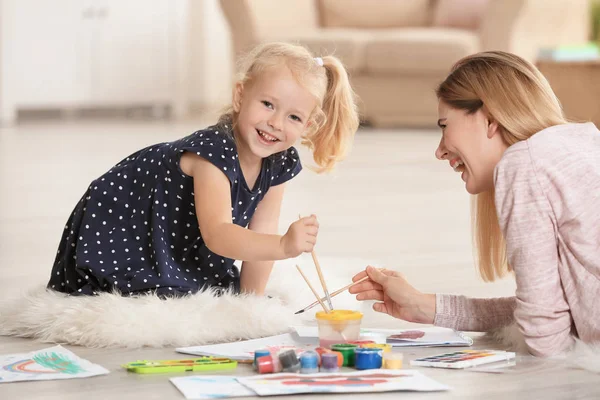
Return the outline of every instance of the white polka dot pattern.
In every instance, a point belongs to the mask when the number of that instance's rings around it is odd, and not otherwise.
[[[92,295],[102,291],[118,290],[125,294],[155,292],[159,295],[172,296],[193,293],[207,286],[222,288],[239,286],[239,272],[231,260],[212,253],[203,242],[195,211],[193,179],[182,172],[178,166],[182,152],[192,152],[210,161],[226,175],[231,183],[232,222],[244,227],[248,225],[259,203],[270,187],[293,178],[302,168],[297,151],[293,148],[265,159],[254,188],[248,188],[239,166],[237,150],[230,127],[223,125],[201,130],[177,141],[157,144],[143,149],[127,157],[91,184],[72,214],[65,227],[48,287],[66,293]]]

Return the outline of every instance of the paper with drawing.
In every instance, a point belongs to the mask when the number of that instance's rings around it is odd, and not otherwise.
[[[407,391],[439,391],[448,390],[449,387],[427,377],[418,371],[410,370],[368,370],[348,373],[291,374],[284,373],[280,374],[259,375],[252,377],[239,377],[238,381],[261,396],[306,393],[349,393],[372,392]]]
[[[220,398],[237,397],[242,397],[255,396],[255,392],[247,388],[238,382],[235,376],[203,375],[190,376],[170,378],[170,380],[187,399],[199,400]]]
[[[106,369],[87,360],[80,358],[73,353],[59,345],[54,347],[28,353],[4,355],[0,355],[0,383],[21,381],[44,380],[67,379],[88,377],[110,373]]]

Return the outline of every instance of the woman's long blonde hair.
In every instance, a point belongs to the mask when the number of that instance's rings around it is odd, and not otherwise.
[[[359,123],[355,94],[352,89],[346,70],[340,60],[332,55],[316,58],[303,46],[280,42],[272,42],[257,46],[241,60],[241,72],[236,82],[246,85],[271,68],[285,66],[290,70],[299,83],[313,95],[318,104],[309,119],[310,123],[301,142],[311,150],[319,172],[329,171],[334,167],[335,163],[343,159],[351,145]],[[229,106],[220,120],[229,119],[235,124],[238,114]]]
[[[497,51],[479,53],[463,58],[454,65],[449,75],[436,90],[437,98],[453,108],[463,110],[470,114],[474,113],[483,108],[488,114],[490,119],[497,121],[504,141],[509,145],[527,139],[536,133],[548,127],[566,123],[559,101],[545,78],[532,64],[513,54]],[[478,194],[473,199],[471,211],[472,217],[473,239],[479,272],[485,281],[491,281],[504,276],[512,270],[507,261],[505,241],[499,225],[493,190]]]

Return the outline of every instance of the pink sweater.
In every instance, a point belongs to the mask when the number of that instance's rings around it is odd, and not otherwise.
[[[507,243],[508,260],[514,271],[517,285],[516,296],[508,298],[474,299],[451,295],[437,295],[435,325],[470,331],[484,331],[510,324],[515,319],[531,353],[540,356],[554,355],[568,349],[576,336],[585,342],[600,342],[600,133],[593,123],[560,125],[544,129],[527,140],[512,145],[504,154],[495,171],[496,204],[500,225]]]

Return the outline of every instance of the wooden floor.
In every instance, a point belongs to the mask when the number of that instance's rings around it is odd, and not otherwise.
[[[321,223],[318,247],[320,255],[372,259],[403,272],[412,283],[422,290],[486,297],[513,295],[515,285],[510,279],[492,284],[481,283],[473,267],[470,239],[469,198],[459,177],[448,165],[435,159],[434,151],[440,136],[437,131],[382,131],[363,129],[358,133],[352,155],[332,174],[320,177],[306,169],[288,188],[281,221],[282,230],[300,214],[316,213]],[[183,123],[156,121],[137,121],[31,122],[0,130],[0,299],[8,299],[25,289],[46,283],[65,221],[89,182],[121,159],[139,148],[156,142],[173,140],[205,126],[207,121],[197,120]],[[449,392],[424,394],[414,393],[369,394],[367,398],[378,398],[535,399],[567,399],[600,398],[600,375],[568,368],[559,362],[524,359],[518,373],[496,374],[428,369],[420,369],[426,374],[454,388]],[[129,375],[120,368],[121,364],[137,359],[165,359],[178,357],[171,348],[128,351],[90,349],[66,346],[79,355],[112,371],[108,376],[77,380],[0,384],[0,399],[162,399],[183,397],[169,382],[166,375],[148,377]],[[0,354],[32,351],[50,346],[33,340],[0,337]],[[404,359],[438,353],[441,349],[419,349],[406,352]],[[247,375],[252,371],[240,366],[236,374]],[[477,339],[477,348],[493,345]],[[351,395],[335,395],[343,399]]]

